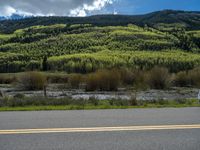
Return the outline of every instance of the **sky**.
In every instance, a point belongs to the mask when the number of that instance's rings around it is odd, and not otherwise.
[[[127,15],[143,14],[151,12],[156,11],[167,9],[182,10],[196,11],[200,11],[200,0],[0,0],[0,16],[11,16],[12,14],[16,14],[30,16],[28,15],[35,16],[65,16],[82,17],[91,15],[102,14],[129,14]]]

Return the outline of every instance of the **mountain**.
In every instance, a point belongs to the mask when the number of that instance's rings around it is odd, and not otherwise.
[[[135,24],[141,26],[147,25],[151,27],[157,27],[158,24],[178,24],[186,28],[187,29],[193,30],[200,29],[200,12],[198,11],[186,11],[166,10],[162,10],[164,11],[159,11],[147,14],[141,15],[100,15],[84,17],[60,17],[56,16],[52,17],[34,17],[22,19],[20,19],[24,17],[22,16],[15,16],[17,15],[12,16],[13,20],[6,20],[0,21],[0,32],[3,33],[10,33],[18,29],[39,25],[43,25],[64,24],[90,24],[98,26],[109,26],[107,25],[114,26],[131,24]]]
[[[0,16],[0,21],[7,20],[17,20],[21,19],[30,18],[30,16],[19,15],[17,14],[13,14],[13,15],[5,17],[6,16]]]
[[[2,16],[0,16],[0,22],[2,20],[6,20],[6,17]]]
[[[138,23],[140,22],[144,24],[148,24],[148,25],[152,26],[159,23],[174,24],[182,24],[186,26],[187,28],[194,29],[199,29],[200,27],[200,11],[181,11],[167,10],[163,10],[165,11],[160,11],[151,13],[144,15],[139,16],[138,19]]]
[[[14,20],[5,20],[0,22],[0,50],[0,72],[18,72],[30,70],[47,70],[42,68],[43,64],[47,64],[49,71],[64,71],[71,72],[86,73],[97,70],[100,68],[115,67],[133,67],[145,69],[149,69],[154,66],[166,66],[171,72],[175,72],[192,69],[200,64],[200,30],[195,30],[200,28],[200,12],[190,12],[166,10],[142,15],[129,16],[127,15],[100,15],[85,17],[36,17],[20,19],[16,15]],[[184,28],[188,31],[178,30]]]
[[[12,20],[17,20],[27,18],[30,16],[19,15],[17,14],[13,14],[12,17],[11,15],[9,19]]]

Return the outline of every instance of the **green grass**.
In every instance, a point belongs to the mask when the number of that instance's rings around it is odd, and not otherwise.
[[[199,104],[197,100],[189,100],[189,102],[187,103],[181,104],[175,103],[177,102],[171,101],[169,102],[164,104],[154,103],[144,103],[143,105],[133,106],[124,106],[110,105],[109,106],[108,101],[103,101],[102,104],[96,106],[92,105],[72,105],[54,106],[33,106],[15,107],[0,107],[0,111],[39,111],[56,110],[92,110],[109,109],[128,109],[145,108],[176,108],[193,107],[200,107],[200,102]]]

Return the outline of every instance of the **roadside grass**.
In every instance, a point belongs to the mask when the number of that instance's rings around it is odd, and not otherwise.
[[[93,103],[93,104],[88,102],[90,101],[86,101],[83,103],[78,104],[60,105],[39,105],[41,104],[36,105],[18,106],[10,107],[12,106],[4,106],[0,107],[0,111],[39,111],[58,110],[91,110],[110,109],[125,109],[144,108],[174,108],[193,107],[200,107],[200,103],[195,99],[190,99],[186,100],[171,100],[153,101],[149,102],[145,101],[138,101],[138,104],[133,106],[129,105],[127,100],[101,100],[98,104]]]

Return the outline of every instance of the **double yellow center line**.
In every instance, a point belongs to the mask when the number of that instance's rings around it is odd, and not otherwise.
[[[155,130],[170,130],[187,129],[200,129],[200,124],[195,124],[191,125],[168,125],[150,126],[131,126],[113,127],[101,127],[83,128],[56,128],[38,129],[24,129],[6,130],[0,130],[0,135],[13,134],[33,134],[50,133],[68,133],[85,132],[106,132],[123,131],[138,131]]]

